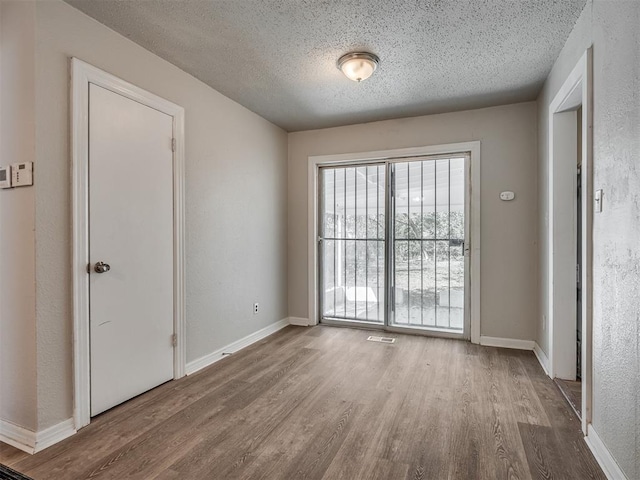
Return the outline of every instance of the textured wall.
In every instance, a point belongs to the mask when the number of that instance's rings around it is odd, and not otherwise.
[[[36,224],[38,383],[38,428],[43,429],[70,417],[72,412],[72,332],[70,167],[69,154],[69,57],[75,56],[184,107],[186,112],[186,256],[187,357],[189,361],[209,353],[287,316],[286,291],[286,182],[287,138],[285,132],[230,100],[194,78],[60,1],[36,2],[37,38],[36,77],[37,139]],[[251,312],[254,300],[261,303],[261,313],[255,317]]]
[[[593,306],[594,388],[593,425],[629,479],[640,479],[640,185],[640,1],[593,1],[594,80],[594,189],[604,189],[603,213],[594,215],[594,301]]]
[[[23,187],[18,189],[0,190],[0,418],[28,429],[36,429],[36,347],[34,237],[34,208],[35,192],[33,187]],[[35,7],[32,3],[1,2],[0,41],[2,47],[0,55],[0,105],[0,165],[35,160],[35,86],[34,82],[35,58]]]
[[[548,189],[547,124],[549,105],[561,84],[588,46],[593,42],[594,64],[594,124],[593,129],[594,189],[604,189],[604,211],[594,215],[593,240],[593,426],[621,468],[629,479],[640,479],[640,313],[640,293],[638,289],[640,268],[640,135],[640,2],[633,0],[594,0],[589,2],[553,69],[538,100],[540,143],[539,184],[541,239],[545,241],[541,250],[541,312],[548,309],[545,278],[548,253],[545,237],[547,210],[546,198]],[[548,331],[540,325],[537,342],[546,350]]]
[[[289,134],[289,314],[296,317],[308,318],[307,233],[308,218],[307,211],[308,191],[307,187],[308,157],[315,155],[358,152],[481,140],[481,335],[530,340],[534,339],[537,315],[537,234],[536,169],[537,147],[535,102],[508,106],[379,122]],[[499,192],[512,189],[517,195],[514,202],[500,202]]]

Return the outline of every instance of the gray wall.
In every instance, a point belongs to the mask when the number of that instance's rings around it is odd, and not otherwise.
[[[16,424],[34,430],[37,426],[35,314],[35,240],[34,233],[35,213],[34,209],[35,193],[33,188],[0,190],[0,414],[0,419],[11,420]],[[0,72],[0,165],[29,161],[34,161],[35,157],[35,37],[34,32],[35,6],[29,3],[5,2],[0,4]]]
[[[74,56],[186,108],[186,251],[187,361],[194,360],[273,323],[287,317],[286,217],[287,133],[218,93],[194,78],[60,1],[35,2],[35,145],[35,188],[35,225],[37,385],[37,429],[42,430],[72,416],[72,326],[69,110],[69,58]],[[16,413],[9,419],[30,428],[35,426]],[[19,316],[4,319],[18,329],[23,328]],[[254,316],[251,309],[255,300],[261,303],[261,314]]]
[[[307,252],[308,156],[360,152],[481,140],[481,334],[486,336],[534,340],[537,320],[537,211],[536,170],[537,148],[536,103],[532,102],[500,107],[379,122],[289,134],[289,315],[308,319],[308,257]],[[512,189],[516,194],[516,201],[500,202],[499,192]]]
[[[640,1],[590,0],[555,65],[538,100],[540,161],[539,170],[540,229],[541,310],[547,312],[546,284],[548,249],[546,242],[548,175],[547,137],[549,105],[567,75],[588,47],[593,43],[594,61],[594,123],[593,127],[594,189],[604,189],[604,211],[593,216],[593,427],[629,479],[640,479],[640,293],[638,286],[640,269],[640,109]],[[539,323],[538,342],[547,352],[547,330]]]
[[[592,41],[594,45],[595,108],[594,131],[595,188],[605,189],[604,212],[594,217],[594,427],[629,478],[640,478],[640,297],[637,286],[640,269],[640,82],[640,1],[590,0],[549,76],[538,102],[291,134],[286,133],[174,67],[61,2],[2,2],[1,19],[2,57],[0,164],[34,159],[37,184],[32,188],[0,193],[0,248],[16,257],[1,263],[0,314],[0,418],[38,431],[71,417],[72,410],[69,139],[68,56],[78,57],[186,108],[187,140],[187,294],[188,360],[194,360],[288,315],[292,316],[307,317],[307,157],[311,155],[354,152],[476,140],[482,141],[482,335],[536,340],[547,351],[547,333],[539,316],[549,308],[546,300],[547,136],[548,105],[566,76]],[[501,203],[496,195],[505,188],[517,192],[516,202]],[[261,302],[261,314],[256,317],[250,312],[253,301]],[[538,260],[537,237],[542,243]]]

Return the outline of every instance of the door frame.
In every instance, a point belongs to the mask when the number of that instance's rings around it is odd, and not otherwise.
[[[355,153],[328,155],[308,156],[308,305],[308,325],[318,325],[320,317],[319,306],[319,288],[318,271],[319,263],[317,243],[318,233],[319,204],[317,191],[319,182],[319,167],[328,164],[336,165],[353,163],[408,159],[412,157],[466,153],[470,153],[470,211],[469,228],[470,246],[469,271],[470,289],[470,339],[472,343],[479,344],[480,340],[480,174],[480,141],[467,142]],[[414,333],[430,334],[434,332],[418,330]]]
[[[581,160],[582,204],[582,270],[581,274],[582,294],[582,395],[581,424],[583,433],[587,436],[592,417],[592,234],[593,210],[593,156],[592,145],[593,123],[593,52],[591,46],[583,55],[562,85],[550,105],[548,132],[549,136],[548,239],[547,291],[548,299],[548,373],[551,378],[575,375],[575,327],[577,298],[575,276],[577,250],[575,213],[570,224],[562,221],[567,211],[575,212],[577,201],[575,193],[577,142],[573,141],[577,133],[575,110],[582,105],[582,156]],[[561,161],[567,154],[572,155],[571,162]],[[574,352],[573,358],[565,354],[567,350]]]
[[[173,117],[173,236],[174,254],[173,309],[175,342],[174,349],[174,379],[184,376],[186,363],[184,254],[184,108],[140,88],[76,58],[72,58],[70,66],[71,72],[70,98],[71,102],[72,211],[73,237],[72,250],[73,306],[73,372],[74,400],[73,415],[76,431],[90,423],[90,348],[89,325],[89,276],[87,270],[89,259],[89,198],[88,194],[89,182],[88,172],[89,152],[89,83],[94,84]]]

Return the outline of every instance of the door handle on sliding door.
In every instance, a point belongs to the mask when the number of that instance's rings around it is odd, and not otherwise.
[[[453,247],[460,246],[462,247],[462,254],[466,256],[469,252],[469,247],[465,241],[461,239],[449,239],[449,247]]]

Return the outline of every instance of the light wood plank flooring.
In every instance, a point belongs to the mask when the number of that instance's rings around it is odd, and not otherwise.
[[[482,347],[459,341],[394,334],[395,345],[366,342],[369,331],[330,327],[289,327],[191,377],[167,383],[101,415],[76,435],[33,456],[26,456],[3,444],[0,461],[38,480],[125,479],[385,479],[511,479],[606,479],[583,441],[578,420],[554,383],[544,373],[531,352]]]

